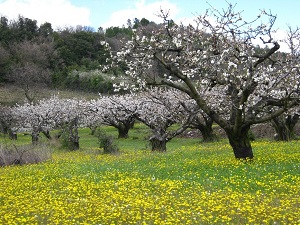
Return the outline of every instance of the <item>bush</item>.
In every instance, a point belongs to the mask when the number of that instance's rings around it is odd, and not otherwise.
[[[115,154],[119,152],[119,150],[117,146],[114,142],[114,137],[106,134],[105,132],[100,129],[97,130],[97,135],[100,149],[101,148],[103,148],[103,153],[106,154]]]
[[[68,88],[74,89],[78,89],[82,91],[89,91],[101,93],[109,93],[113,91],[113,84],[109,75],[103,73],[97,70],[91,71],[81,71],[75,70],[73,71],[68,73],[67,77],[65,79],[65,86]]]
[[[0,166],[19,165],[38,163],[45,161],[51,158],[52,154],[52,148],[48,145],[45,143],[38,143],[40,144],[32,145],[23,145],[19,146],[13,145],[0,145]]]
[[[79,138],[78,134],[77,123],[79,121],[73,120],[72,121],[63,125],[60,135],[58,135],[60,141],[61,147],[61,148],[71,150],[78,150],[79,148]]]

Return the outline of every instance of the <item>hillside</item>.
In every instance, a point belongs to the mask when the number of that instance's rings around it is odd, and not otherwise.
[[[65,90],[53,89],[45,87],[41,87],[43,88],[38,88],[32,89],[32,92],[31,92],[34,96],[35,100],[37,100],[43,98],[47,98],[51,96],[52,95],[58,95],[62,97],[63,98],[71,98],[73,97],[89,99],[95,98],[99,97],[97,93],[92,93],[77,91]],[[0,104],[7,105],[13,105],[17,103],[21,104],[25,102],[26,98],[23,90],[17,86],[10,84],[4,83],[0,83]]]

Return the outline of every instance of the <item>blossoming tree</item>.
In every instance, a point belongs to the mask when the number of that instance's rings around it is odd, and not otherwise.
[[[55,122],[57,118],[60,108],[56,98],[48,99],[44,99],[40,100],[37,104],[30,103],[26,103],[22,105],[17,105],[11,108],[11,112],[12,110],[12,115],[16,124],[15,124],[18,129],[24,129],[31,132],[32,141],[33,145],[37,143],[39,139],[39,135],[42,131],[49,139],[50,137],[49,130],[55,126]]]
[[[197,25],[191,26],[178,25],[170,22],[168,15],[162,11],[161,16],[164,21],[164,26],[152,32],[152,36],[141,36],[138,31],[129,42],[125,43],[122,50],[116,53],[112,53],[115,62],[124,62],[128,65],[127,77],[135,81],[139,88],[147,87],[147,84],[158,85],[166,85],[177,89],[188,94],[206,114],[225,130],[236,158],[253,158],[253,152],[248,135],[251,125],[266,122],[278,116],[299,103],[299,88],[300,84],[298,51],[299,46],[293,45],[292,51],[286,54],[279,54],[280,43],[274,39],[272,30],[276,17],[262,10],[259,15],[250,22],[243,20],[241,12],[235,12],[233,5],[229,4],[227,9],[220,11],[212,8],[207,10],[206,14],[198,16],[195,21]],[[164,75],[151,73],[154,63],[159,63],[164,69]],[[265,48],[257,48],[258,43],[265,46]],[[291,43],[296,40],[292,36]]]
[[[90,107],[92,114],[91,114],[94,119],[92,120],[94,125],[103,125],[112,126],[118,129],[118,138],[128,138],[128,134],[129,130],[133,127],[135,120],[135,116],[137,109],[138,105],[137,103],[138,99],[133,95],[125,94],[127,95],[122,95],[102,96],[98,99],[89,101]]]
[[[152,151],[159,151],[161,152],[166,151],[166,144],[172,139],[186,130],[196,115],[197,112],[186,110],[183,104],[185,99],[179,97],[179,92],[175,90],[166,90],[159,88],[152,88],[147,91],[139,93],[138,97],[139,101],[138,108],[136,115],[137,119],[142,122],[151,129],[152,134],[149,139],[151,146]],[[172,126],[176,124],[178,126]]]
[[[12,113],[13,117],[16,122],[16,127],[25,129],[31,132],[32,139],[32,143],[37,143],[39,139],[39,135],[41,132],[46,135],[47,138],[51,138],[50,137],[49,131],[55,128],[62,128],[68,137],[69,147],[73,150],[79,149],[79,142],[78,129],[77,131],[79,125],[85,125],[84,119],[87,113],[88,113],[86,101],[74,98],[72,99],[62,99],[56,96],[52,96],[51,98],[47,99],[43,99],[39,100],[36,104],[30,103],[26,103],[22,105],[17,105],[12,108]]]

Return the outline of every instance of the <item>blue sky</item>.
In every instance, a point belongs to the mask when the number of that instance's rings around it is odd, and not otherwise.
[[[20,14],[26,17],[38,20],[39,23],[50,22],[56,27],[83,25],[93,26],[96,30],[99,27],[120,26],[126,23],[127,19],[142,18],[144,17],[155,22],[160,22],[159,18],[155,15],[161,7],[164,9],[170,9],[170,14],[175,21],[189,21],[195,15],[203,13],[210,4],[219,9],[225,8],[227,4],[225,0],[0,0],[0,15],[7,16],[10,20]],[[276,26],[285,29],[287,24],[293,27],[297,26],[300,21],[300,0],[227,0],[234,4],[237,2],[236,8],[239,10],[244,10],[244,14],[246,18],[252,18],[256,16],[260,9],[270,10],[278,16]]]
[[[141,16],[147,18],[160,19],[156,18],[155,14],[159,9],[160,6],[164,6],[168,9],[170,9],[174,16],[179,19],[190,18],[200,13],[204,13],[207,8],[211,5],[218,9],[226,8],[228,3],[224,0],[170,0],[166,1],[152,0],[71,0],[72,3],[77,6],[90,8],[90,22],[93,27],[105,26],[114,21],[119,21],[119,24],[126,24],[126,19],[132,19],[135,17]],[[231,0],[227,1],[233,4],[236,4],[236,9],[244,12],[245,17],[252,18],[257,15],[260,9],[270,10],[278,16],[276,23],[277,27],[286,27],[286,25],[297,26],[300,21],[300,0]],[[122,19],[121,15],[127,15],[132,17],[133,18]],[[136,16],[132,13],[126,14],[127,11],[134,12],[139,16]],[[117,16],[114,18],[110,18],[113,14]],[[156,6],[156,10],[152,8]]]

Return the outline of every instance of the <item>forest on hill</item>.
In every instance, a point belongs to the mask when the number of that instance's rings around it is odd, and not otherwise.
[[[141,20],[137,19],[127,21],[127,27],[110,27],[105,30],[100,27],[96,32],[93,28],[83,26],[69,27],[65,27],[54,30],[49,22],[38,25],[36,20],[24,17],[20,15],[17,19],[11,20],[3,16],[0,19],[0,80],[1,86],[9,85],[13,85],[24,91],[26,98],[30,100],[32,97],[30,91],[36,87],[55,88],[98,93],[111,93],[113,86],[111,79],[111,75],[116,76],[126,68],[120,64],[119,70],[102,72],[102,67],[109,63],[110,54],[101,43],[105,41],[110,44],[111,48],[117,50],[120,48],[122,39],[128,40],[132,36],[133,30],[148,26],[150,30],[159,25],[142,18]]]

